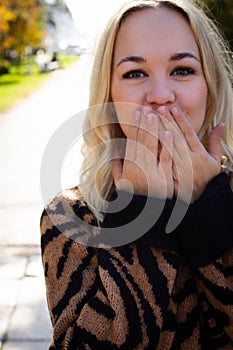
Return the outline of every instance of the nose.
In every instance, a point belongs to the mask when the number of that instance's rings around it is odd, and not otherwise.
[[[162,105],[168,105],[174,103],[175,99],[175,93],[174,89],[171,84],[166,77],[158,77],[156,78],[151,78],[148,84],[146,92],[146,104],[151,105],[158,107]]]

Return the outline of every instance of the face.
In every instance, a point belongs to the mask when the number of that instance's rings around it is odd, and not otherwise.
[[[199,51],[192,31],[188,23],[184,17],[174,10],[157,8],[155,9],[147,9],[131,15],[123,22],[116,39],[113,61],[113,66],[111,86],[111,97],[113,102],[123,102],[140,105],[152,111],[156,111],[159,106],[166,106],[169,110],[173,107],[178,107],[183,111],[191,123],[196,133],[200,131],[202,125],[205,117],[207,97],[207,86],[202,68]],[[127,137],[127,123],[130,123],[130,119],[125,113],[123,118],[123,113],[118,113],[117,104],[115,104],[119,122],[124,133]]]

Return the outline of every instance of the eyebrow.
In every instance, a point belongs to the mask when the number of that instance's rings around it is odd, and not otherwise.
[[[180,52],[182,53],[177,53],[170,56],[169,61],[177,61],[181,60],[185,58],[192,58],[200,62],[200,60],[194,55],[190,52]],[[141,63],[145,63],[146,61],[143,57],[137,56],[128,56],[123,58],[118,62],[117,67],[123,63],[130,62]]]
[[[182,52],[174,54],[170,57],[169,61],[177,61],[181,60],[185,58],[192,58],[198,61],[199,62],[200,62],[199,58],[194,55],[190,52]]]
[[[143,57],[137,56],[128,56],[123,58],[118,62],[117,67],[121,64],[127,62],[145,63],[146,61]]]

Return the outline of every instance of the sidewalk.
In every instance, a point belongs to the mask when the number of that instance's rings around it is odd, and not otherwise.
[[[11,109],[5,113],[0,115],[0,155],[1,161],[0,184],[0,350],[47,350],[51,339],[52,329],[46,303],[45,286],[40,251],[40,239],[39,226],[40,216],[44,205],[41,200],[40,189],[40,165],[44,150],[50,138],[58,127],[66,120],[84,108],[87,102],[87,93],[88,69],[86,65],[89,59],[81,56],[80,60],[69,68],[51,73],[49,80],[28,98],[19,102]],[[80,165],[81,157],[77,162],[76,166]]]
[[[39,247],[21,246],[11,248],[0,248],[0,279],[1,283],[0,302],[0,340],[3,346],[0,349],[7,350],[44,350],[48,349],[52,333],[52,329],[47,309],[45,294],[44,280]]]

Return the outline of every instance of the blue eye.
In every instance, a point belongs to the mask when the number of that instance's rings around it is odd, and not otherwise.
[[[180,68],[176,68],[172,73],[173,76],[179,76],[183,77],[195,74],[195,72],[192,68],[186,67],[178,67]]]
[[[128,72],[124,74],[123,73],[123,78],[126,79],[139,79],[145,77],[146,75],[143,71],[137,70],[133,70]]]

